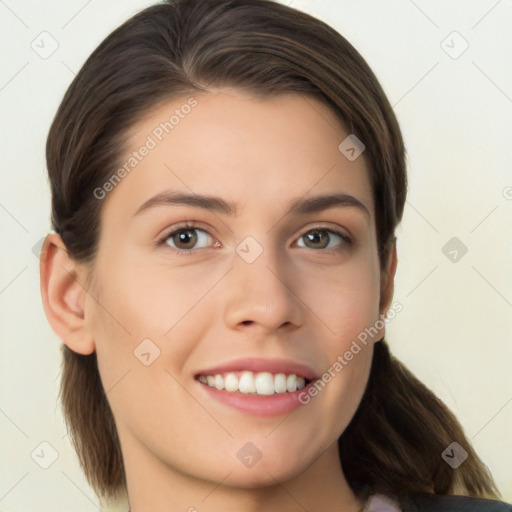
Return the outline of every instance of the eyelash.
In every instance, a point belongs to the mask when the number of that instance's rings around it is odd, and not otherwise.
[[[178,233],[179,231],[196,230],[202,231],[211,236],[207,231],[201,228],[196,224],[192,222],[187,222],[173,228],[173,230],[165,233],[162,237],[158,239],[157,244],[158,246],[162,246],[166,245],[172,252],[180,256],[188,256],[197,251],[199,249],[185,250],[178,250],[171,247],[167,244],[167,240],[172,236]],[[301,238],[311,231],[326,231],[327,233],[339,236],[344,242],[350,246],[354,244],[353,240],[346,235],[330,228],[323,226],[317,226],[304,232],[304,233],[298,237]],[[322,251],[338,251],[342,249],[319,249]]]

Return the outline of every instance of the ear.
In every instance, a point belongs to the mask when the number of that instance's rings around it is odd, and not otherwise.
[[[396,272],[398,261],[396,247],[396,237],[394,237],[393,244],[389,251],[387,261],[384,269],[382,269],[381,274],[380,300],[379,307],[380,314],[385,315],[391,304],[394,291],[394,279]]]
[[[94,342],[87,324],[84,313],[84,307],[87,290],[85,289],[86,277],[85,269],[69,256],[64,243],[58,234],[52,233],[47,236],[42,247],[40,259],[40,285],[44,310],[49,323],[53,330],[70,349],[80,354],[88,355],[94,352],[95,348]]]

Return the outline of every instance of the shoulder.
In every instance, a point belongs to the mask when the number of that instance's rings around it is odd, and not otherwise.
[[[416,493],[408,495],[402,503],[404,507],[403,512],[512,512],[512,505],[506,503],[501,501],[464,496],[452,495],[437,495],[426,493]]]

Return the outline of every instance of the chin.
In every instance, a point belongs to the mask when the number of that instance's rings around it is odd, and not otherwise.
[[[284,470],[280,468],[272,468],[267,470],[261,469],[257,470],[254,468],[251,470],[242,471],[244,470],[234,471],[226,485],[238,488],[245,489],[261,489],[275,486],[277,482],[282,483],[290,480],[299,475],[300,471],[288,469]]]
[[[267,456],[265,461],[263,456],[253,467],[244,467],[242,464],[234,470],[229,479],[229,485],[236,487],[249,489],[262,488],[269,486],[275,486],[277,482],[285,482],[293,479],[305,471],[308,466],[302,460],[300,466],[296,460],[280,460],[277,458],[273,459],[271,454]]]

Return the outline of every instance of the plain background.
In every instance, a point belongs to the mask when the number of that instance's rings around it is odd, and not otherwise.
[[[397,231],[399,260],[395,296],[404,308],[388,326],[387,337],[393,352],[455,412],[481,458],[489,466],[506,501],[512,501],[512,387],[511,383],[512,251],[512,72],[510,68],[512,4],[511,0],[394,1],[286,0],[290,5],[310,13],[332,25],[360,51],[378,76],[398,116],[408,150],[410,188],[403,223]],[[1,156],[0,222],[2,238],[0,286],[1,364],[0,423],[0,511],[95,511],[100,509],[81,472],[64,427],[57,400],[60,365],[59,341],[47,324],[40,301],[38,261],[33,250],[49,230],[49,190],[46,177],[44,147],[49,125],[68,85],[97,44],[128,17],[154,2],[139,0],[52,0],[47,2],[0,0],[0,28],[2,36],[2,61],[0,70]],[[42,36],[59,44],[54,53],[43,59],[32,47],[40,43]],[[52,461],[53,449],[57,458],[46,470],[39,466]]]

